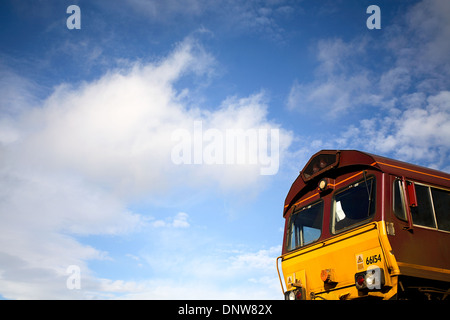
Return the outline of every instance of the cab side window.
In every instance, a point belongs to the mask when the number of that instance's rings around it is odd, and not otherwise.
[[[436,222],[434,217],[433,210],[432,202],[430,192],[430,188],[426,186],[415,184],[415,190],[416,192],[418,205],[415,207],[411,207],[411,212],[412,220],[415,225],[425,226],[427,227],[436,228]]]
[[[434,188],[432,186],[431,191],[432,197],[438,228],[441,230],[450,231],[450,192],[445,190]]]
[[[417,200],[417,206],[411,206],[410,210],[413,224],[419,226],[423,226],[450,232],[450,191],[409,181],[406,183],[414,185],[415,192]],[[408,202],[405,198],[405,194],[403,188],[403,182],[399,179],[394,180],[393,193],[393,210],[396,217],[404,221],[408,220],[406,209]]]
[[[407,221],[407,217],[405,207],[405,203],[404,196],[402,188],[402,181],[400,180],[395,180],[394,183],[394,188],[393,207],[394,213],[396,217],[404,221]]]

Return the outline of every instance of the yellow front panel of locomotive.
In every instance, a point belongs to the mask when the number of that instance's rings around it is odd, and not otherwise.
[[[381,248],[377,230],[375,224],[370,225],[311,246],[284,256],[282,264],[282,268],[288,291],[295,285],[300,285],[306,289],[307,297],[310,297],[311,291],[313,294],[328,292],[345,286],[347,291],[353,294],[357,294],[356,288],[347,288],[355,284],[355,273],[367,270],[371,266],[378,266],[385,269],[385,258]],[[325,282],[321,276],[324,272],[328,277]]]

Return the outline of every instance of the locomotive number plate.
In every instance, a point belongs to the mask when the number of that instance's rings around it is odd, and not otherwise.
[[[382,267],[383,265],[383,255],[381,251],[381,248],[375,248],[370,250],[369,250],[359,253],[355,255],[356,261],[356,268],[358,272],[366,270],[368,266],[375,265]]]

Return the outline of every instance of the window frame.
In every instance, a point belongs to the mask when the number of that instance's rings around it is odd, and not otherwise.
[[[450,232],[450,230],[447,230],[439,228],[439,224],[440,225],[438,217],[436,213],[435,199],[433,195],[433,191],[432,189],[443,191],[447,193],[447,196],[450,196],[450,190],[442,188],[431,186],[430,187],[430,193],[433,204],[434,213],[436,221],[437,229],[439,231],[446,232]],[[450,221],[446,223],[448,224]],[[442,222],[441,225],[443,224]],[[449,209],[450,211],[450,208]]]
[[[412,207],[411,210],[411,217],[413,226],[416,226],[430,229],[434,230],[438,230],[438,227],[435,213],[434,204],[432,197],[431,190],[431,186],[425,184],[412,181],[411,181],[414,185],[415,191],[417,195],[417,190],[419,190],[415,187],[418,185],[422,187],[426,187],[427,189],[426,195],[427,194],[428,195],[428,199],[430,203],[432,216],[431,219],[434,224],[434,226],[430,226],[426,225],[418,224],[414,222],[414,211]],[[419,200],[420,199],[417,199],[418,203],[417,207],[419,207],[421,204]],[[418,195],[417,198],[419,198]]]
[[[334,191],[331,201],[331,209],[329,225],[331,235],[336,235],[353,229],[373,221],[376,216],[377,212],[377,180],[375,175],[371,174],[361,179],[354,181],[339,189]],[[336,230],[336,212],[335,208],[336,204],[336,196],[343,192],[344,192],[357,184],[366,183],[364,182],[369,180],[373,179],[373,187],[372,191],[374,196],[372,200],[374,204],[373,205],[374,207],[373,214],[367,218],[343,228]]]
[[[288,225],[286,231],[286,243],[285,248],[286,252],[291,252],[305,247],[315,243],[319,241],[323,234],[323,224],[324,218],[325,202],[322,198],[317,200],[298,208],[293,208],[288,220]],[[291,241],[292,243],[292,236],[294,223],[292,221],[293,217],[309,207],[315,206],[317,205],[322,205],[320,229],[320,233],[318,237],[312,241],[305,244],[301,244],[297,246],[293,247]],[[302,242],[304,242],[304,235],[302,238]]]
[[[450,231],[445,230],[439,228],[438,220],[437,220],[434,202],[432,191],[431,188],[442,190],[447,192],[450,193],[450,190],[449,190],[424,183],[408,180],[414,184],[414,186],[419,185],[427,188],[428,190],[427,194],[428,194],[431,205],[432,211],[432,218],[434,222],[435,226],[436,227],[432,227],[418,224],[414,223],[413,212],[411,212],[411,217],[413,226],[433,230],[444,232],[450,232]],[[418,206],[420,206],[420,202],[418,202]]]
[[[393,199],[392,204],[392,210],[394,214],[395,217],[404,222],[408,222],[408,214],[406,209],[407,203],[406,199],[405,198],[404,187],[403,182],[401,178],[396,177],[394,180],[393,184],[392,195]],[[399,190],[401,208],[402,212],[402,216],[399,216],[399,215],[396,210],[396,202],[397,198],[395,193],[397,184],[398,186]]]
[[[404,186],[402,178],[398,177],[395,177],[393,185],[392,194],[393,199],[392,204],[392,210],[396,218],[404,222],[411,222],[411,225],[414,227],[437,231],[450,233],[450,231],[444,229],[440,229],[439,224],[436,213],[435,202],[433,195],[432,189],[440,190],[446,192],[450,194],[450,190],[443,187],[433,185],[408,179],[404,179],[404,181],[414,184],[414,189],[415,187],[417,193],[416,185],[428,188],[427,193],[431,206],[432,221],[434,222],[435,227],[419,224],[414,221],[412,208],[410,208],[410,217],[408,217],[407,208],[409,204],[405,198],[404,190],[405,186]],[[399,183],[400,189],[400,196],[402,203],[402,208],[404,215],[407,219],[404,219],[398,215],[395,209],[395,203],[396,199],[395,194],[396,183]],[[420,206],[420,202],[418,202],[418,206]]]

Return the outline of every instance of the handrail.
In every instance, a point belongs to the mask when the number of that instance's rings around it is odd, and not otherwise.
[[[281,288],[284,295],[285,292],[284,287],[282,281],[278,265],[279,265],[278,261],[281,257],[282,259],[282,256],[278,256],[280,257],[277,257],[276,261],[277,271],[280,282]]]

